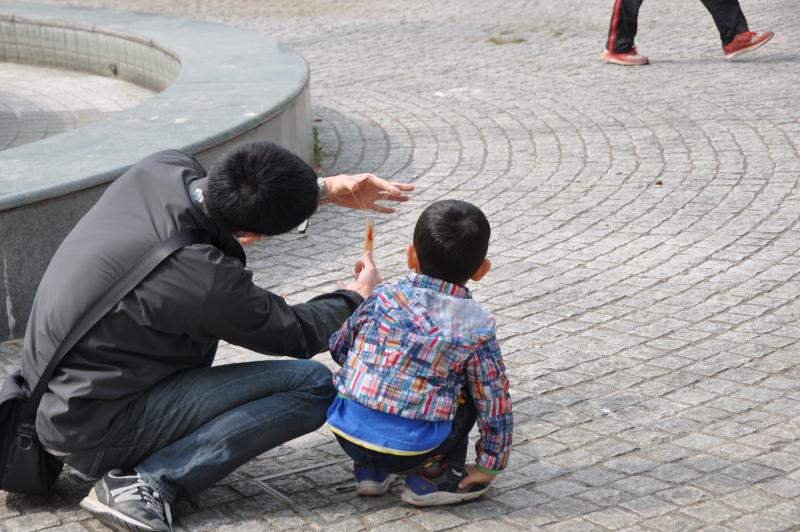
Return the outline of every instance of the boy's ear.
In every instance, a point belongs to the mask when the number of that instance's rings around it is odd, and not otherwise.
[[[419,273],[419,263],[415,248],[412,244],[408,244],[406,247],[407,264],[409,269],[415,272]]]
[[[488,273],[491,268],[491,261],[486,257],[484,260],[475,272],[471,277],[472,281],[479,281]]]

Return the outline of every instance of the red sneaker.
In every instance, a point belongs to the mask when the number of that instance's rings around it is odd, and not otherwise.
[[[649,63],[649,59],[645,56],[639,54],[634,46],[630,51],[621,53],[613,53],[605,49],[600,57],[607,62],[620,65],[632,66],[637,65],[645,65]]]
[[[743,32],[735,36],[731,42],[723,46],[723,51],[725,55],[726,59],[732,59],[744,53],[752,51],[766,44],[774,35],[770,30],[759,35],[754,32]]]

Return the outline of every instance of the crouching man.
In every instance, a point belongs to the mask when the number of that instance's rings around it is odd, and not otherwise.
[[[381,280],[369,254],[356,266],[357,278],[343,288],[291,307],[284,299],[254,284],[241,246],[261,237],[290,231],[326,202],[353,207],[355,194],[373,210],[392,212],[375,200],[405,201],[412,185],[387,182],[372,175],[341,175],[318,180],[313,169],[292,153],[267,141],[239,145],[221,158],[208,174],[194,158],[179,151],[164,151],[145,158],[116,180],[69,234],[55,254],[41,282],[30,317],[23,350],[23,373],[28,383],[35,383],[63,338],[84,311],[150,249],[183,229],[202,229],[210,235],[210,243],[185,246],[165,260],[118,303],[72,348],[56,370],[38,410],[36,428],[43,445],[87,477],[100,478],[81,506],[111,527],[139,530],[170,530],[170,503],[179,495],[203,491],[255,456],[321,426],[334,393],[329,370],[309,358],[327,349],[328,339]],[[219,339],[264,354],[289,356],[301,360],[272,360],[211,367]]]

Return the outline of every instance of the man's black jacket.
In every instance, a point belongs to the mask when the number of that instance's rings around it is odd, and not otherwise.
[[[213,222],[190,197],[189,184],[206,174],[197,160],[179,151],[164,151],[144,159],[115,181],[64,240],[52,259],[38,288],[25,336],[22,373],[33,387],[63,337],[85,309],[133,264],[159,242],[186,228],[205,228],[212,236],[213,245],[197,244],[179,250],[157,268],[90,330],[65,358],[57,370],[42,401],[35,424],[40,438],[47,447],[67,452],[95,450],[123,439],[140,415],[136,399],[161,380],[181,370],[196,368],[218,338],[260,353],[307,358],[327,349],[327,340],[363,299],[353,291],[338,291],[315,298],[307,303],[289,306],[284,299],[253,284],[251,272],[245,269],[243,250],[231,233]]]

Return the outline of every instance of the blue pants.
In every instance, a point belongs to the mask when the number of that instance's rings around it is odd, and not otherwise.
[[[477,412],[470,394],[464,389],[464,399],[458,407],[453,420],[451,431],[445,440],[433,450],[424,454],[407,456],[394,455],[383,453],[362,447],[336,434],[341,448],[353,459],[356,466],[388,473],[409,473],[420,469],[432,458],[458,468],[464,467],[467,455],[470,432],[477,420]]]
[[[140,399],[144,404],[144,411],[136,426],[125,439],[97,453],[76,454],[67,457],[66,462],[87,476],[98,477],[111,469],[134,470],[169,503],[180,493],[193,494],[212,486],[242,464],[276,446],[315,430],[325,422],[327,409],[335,394],[330,371],[320,363],[308,360],[272,360],[225,365],[185,371],[172,376],[159,383]]]

